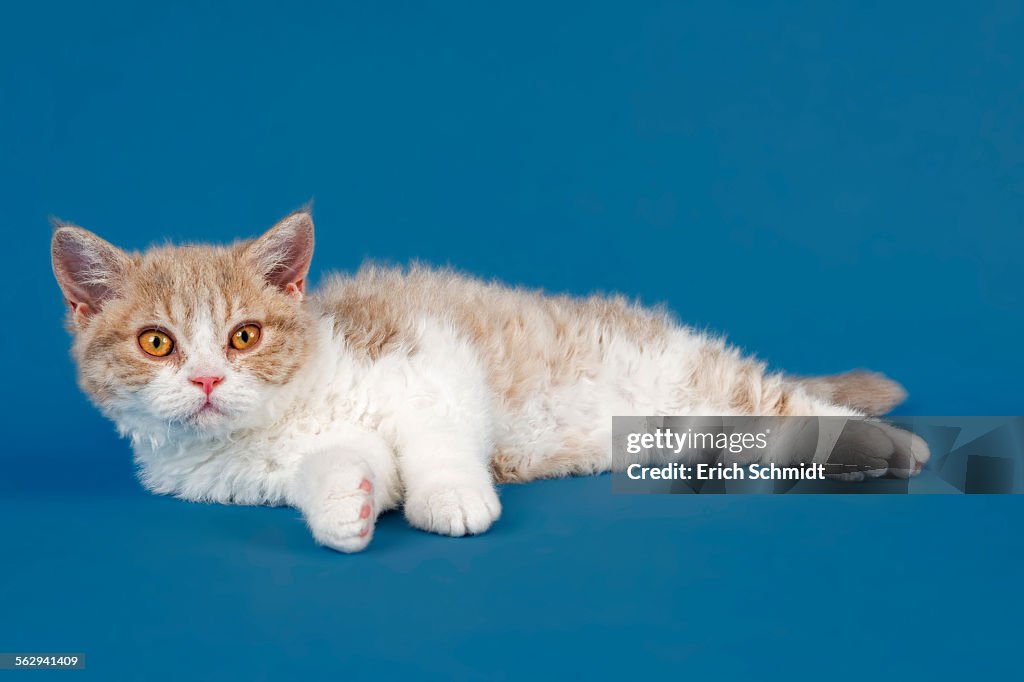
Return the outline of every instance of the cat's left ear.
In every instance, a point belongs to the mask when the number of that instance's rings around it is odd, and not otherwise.
[[[298,300],[303,299],[305,283],[312,257],[314,244],[314,228],[311,215],[308,210],[301,210],[287,216],[248,246],[247,252],[269,283],[279,288]]]

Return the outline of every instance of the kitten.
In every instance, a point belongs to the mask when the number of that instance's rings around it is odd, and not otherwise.
[[[667,314],[638,307],[619,298],[550,296],[479,281],[445,270],[364,268],[352,277],[332,277],[313,295],[304,285],[313,253],[314,228],[308,211],[290,214],[258,239],[229,246],[160,247],[129,255],[82,228],[61,225],[52,236],[52,267],[67,302],[80,386],[132,444],[142,483],[151,491],[193,500],[241,504],[292,505],[302,511],[316,541],[340,551],[361,551],[370,542],[377,515],[400,504],[413,527],[454,536],[485,532],[501,513],[495,483],[604,472],[610,468],[612,415],[762,414],[851,416],[883,413],[904,398],[899,384],[867,371],[807,380],[766,372],[764,365],[709,337],[677,324]],[[915,440],[913,448],[886,446],[880,473],[913,474],[927,457],[927,448]]]

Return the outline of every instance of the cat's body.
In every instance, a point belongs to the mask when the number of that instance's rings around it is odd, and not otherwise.
[[[774,374],[715,339],[676,324],[669,316],[616,299],[553,297],[483,282],[443,270],[365,268],[352,277],[332,279],[312,295],[304,296],[304,281],[312,252],[312,222],[306,212],[291,215],[258,241],[227,247],[168,248],[130,257],[79,228],[63,228],[54,235],[54,268],[71,308],[81,385],[132,442],[143,482],[151,490],[191,499],[243,504],[288,504],[302,509],[318,542],[350,552],[367,546],[377,514],[401,504],[413,526],[458,536],[485,531],[501,512],[493,483],[601,472],[610,469],[612,415],[766,414],[851,416],[883,412],[903,398],[899,386],[878,375],[860,373],[804,380]],[[168,355],[152,355],[153,333],[159,341]]]

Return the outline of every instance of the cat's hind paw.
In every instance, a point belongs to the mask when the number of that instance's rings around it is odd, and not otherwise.
[[[448,482],[410,491],[406,500],[404,509],[406,517],[412,526],[430,532],[452,536],[479,534],[485,532],[500,515],[501,507],[495,490],[489,483],[485,485],[458,485]]]
[[[307,511],[307,522],[316,541],[332,549],[348,553],[357,552],[366,548],[372,538],[377,509],[374,509],[373,486],[369,479],[361,476],[359,482],[353,479],[348,486],[335,488],[323,496],[312,509]]]
[[[825,465],[825,472],[829,477],[840,480],[856,481],[888,475],[899,478],[906,478],[918,474],[930,457],[928,445],[921,437],[911,432],[880,422],[851,420],[847,424]]]

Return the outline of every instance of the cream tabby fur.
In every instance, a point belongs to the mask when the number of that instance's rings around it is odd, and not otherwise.
[[[351,278],[334,277],[315,294],[306,297],[304,283],[313,252],[313,223],[308,211],[290,215],[260,238],[228,247],[160,247],[141,254],[127,254],[81,228],[63,225],[53,234],[53,268],[69,306],[80,385],[131,442],[145,487],[186,499],[241,504],[292,505],[302,511],[317,542],[348,553],[368,546],[378,514],[400,505],[412,526],[455,536],[485,532],[501,513],[494,483],[598,472],[611,468],[611,416],[677,414],[854,415],[882,413],[904,397],[898,385],[879,375],[862,372],[807,380],[774,374],[715,339],[676,324],[668,315],[614,299],[553,297],[478,281],[445,270],[365,268]],[[914,473],[928,454],[917,442],[911,456],[890,445],[884,469],[901,476]],[[172,353],[160,359],[140,349],[139,333],[158,328],[175,341]],[[235,350],[228,339],[242,323],[259,324],[261,337],[251,350]],[[207,396],[195,377],[222,379]]]

